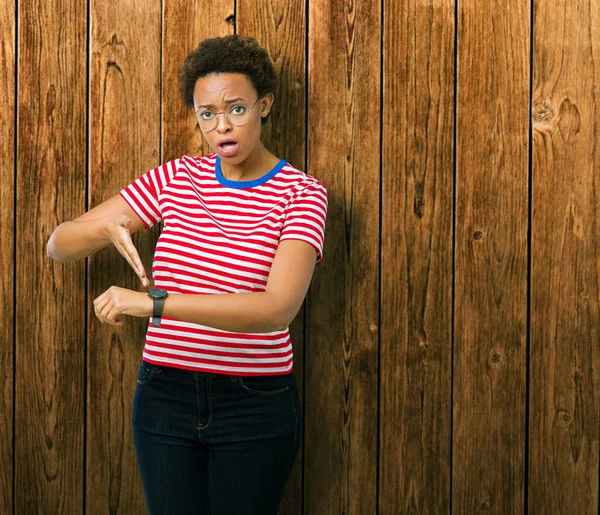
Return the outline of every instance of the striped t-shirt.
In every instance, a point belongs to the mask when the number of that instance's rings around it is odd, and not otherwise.
[[[270,268],[280,241],[288,239],[303,240],[317,249],[317,265],[322,261],[327,202],[327,191],[322,183],[282,160],[265,176],[253,181],[231,181],[222,176],[219,156],[214,153],[199,157],[184,156],[150,170],[119,192],[145,224],[146,230],[162,219],[163,227],[156,246],[152,269],[154,287],[165,289],[171,294],[222,294],[265,291]],[[148,326],[142,359],[155,364],[190,370],[235,375],[279,375],[293,371],[293,353],[289,330],[266,333],[241,333],[222,330],[163,316],[160,327]]]

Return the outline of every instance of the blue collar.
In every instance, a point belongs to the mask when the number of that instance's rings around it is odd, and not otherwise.
[[[223,175],[221,170],[220,157],[216,156],[215,170],[216,178],[221,185],[233,188],[252,188],[263,184],[275,176],[287,163],[283,158],[265,175],[257,179],[248,181],[235,181],[226,179]]]

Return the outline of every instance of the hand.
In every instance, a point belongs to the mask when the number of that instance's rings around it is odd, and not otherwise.
[[[94,310],[97,317],[102,323],[106,322],[112,325],[123,325],[124,321],[116,316],[120,315],[127,315],[139,317],[151,317],[153,309],[153,302],[146,293],[126,289],[115,286],[112,286],[93,301]]]
[[[150,286],[150,282],[146,275],[142,262],[136,249],[132,242],[131,235],[129,228],[133,222],[130,218],[125,215],[120,215],[116,217],[109,217],[106,226],[106,232],[108,237],[120,253],[127,261],[142,281],[142,285],[146,288]]]

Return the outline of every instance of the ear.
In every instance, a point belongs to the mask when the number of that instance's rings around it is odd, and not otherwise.
[[[261,111],[261,117],[265,117],[269,112],[274,100],[274,97],[273,93],[267,93],[262,97],[260,101]]]

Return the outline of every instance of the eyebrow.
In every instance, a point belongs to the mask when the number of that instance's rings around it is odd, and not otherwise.
[[[230,99],[225,100],[225,103],[229,104],[243,99],[239,97],[238,98]],[[214,105],[210,104],[206,104],[204,105],[200,105],[197,107],[215,107]]]

